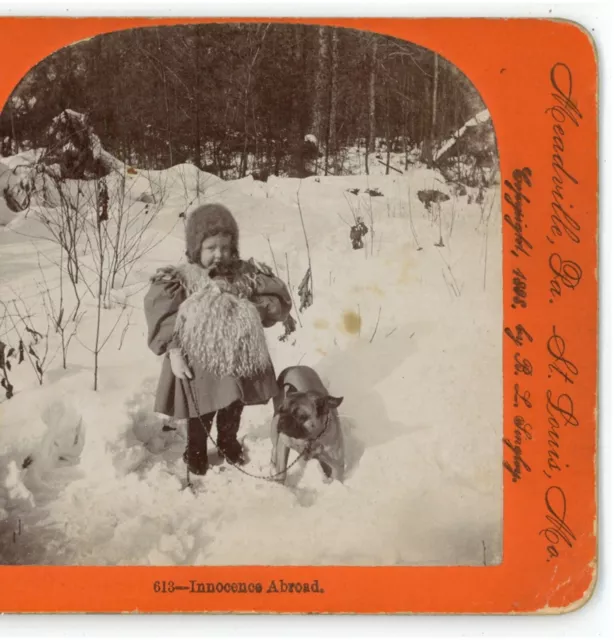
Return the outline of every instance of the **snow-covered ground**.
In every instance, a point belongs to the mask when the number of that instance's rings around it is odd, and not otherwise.
[[[27,359],[10,371],[15,396],[0,403],[0,564],[211,564],[441,565],[499,563],[502,545],[501,223],[499,187],[488,190],[482,203],[451,193],[438,173],[415,167],[403,175],[378,175],[295,179],[271,177],[266,184],[250,178],[225,182],[185,165],[167,171],[132,174],[126,182],[135,215],[147,215],[141,194],[154,190],[157,216],[146,233],[154,248],[139,260],[121,289],[112,291],[110,308],[101,310],[101,334],[111,336],[100,355],[99,390],[93,391],[93,345],[96,328],[96,300],[86,295],[81,308],[85,313],[63,369],[58,336],[51,327],[44,383],[40,385]],[[149,277],[158,266],[179,262],[183,253],[183,225],[179,214],[196,198],[226,203],[239,221],[241,254],[269,263],[292,288],[294,299],[309,262],[296,197],[300,199],[313,267],[314,304],[295,316],[298,330],[283,342],[281,325],[267,331],[275,369],[299,363],[315,367],[333,394],[346,398],[340,408],[347,446],[349,473],[345,484],[324,484],[316,462],[293,466],[287,487],[214,465],[194,494],[180,490],[184,474],[182,425],[175,431],[162,431],[163,420],[150,411],[161,361],[147,349],[143,301]],[[42,334],[46,324],[41,291],[48,290],[57,304],[60,288],[59,253],[31,209],[0,230],[0,298],[6,305],[1,340],[14,343],[15,303]],[[245,470],[254,475],[269,474],[269,424],[272,406],[246,408],[240,433],[251,459]],[[363,250],[352,250],[349,238],[352,206],[375,231]],[[435,188],[451,195],[448,201],[428,212],[417,197],[418,190]],[[63,275],[64,304],[70,309],[70,285]],[[365,190],[378,190],[383,196],[370,197]]]

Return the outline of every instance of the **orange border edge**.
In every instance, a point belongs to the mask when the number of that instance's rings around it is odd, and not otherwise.
[[[459,67],[475,83],[492,115],[499,147],[502,180],[510,179],[514,170],[529,167],[532,173],[531,202],[525,213],[534,250],[530,259],[518,262],[512,254],[515,238],[513,229],[504,223],[503,242],[504,328],[520,323],[532,332],[533,342],[525,345],[522,357],[532,361],[533,375],[528,383],[534,403],[531,420],[534,438],[525,447],[533,468],[520,482],[512,482],[512,475],[504,471],[504,549],[502,565],[486,567],[0,567],[1,609],[6,612],[197,612],[430,613],[558,613],[576,610],[588,601],[596,586],[596,563],[597,215],[597,67],[595,47],[588,31],[575,23],[542,19],[323,19],[0,18],[0,54],[5,63],[0,81],[0,101],[2,105],[28,70],[60,47],[103,33],[138,27],[217,22],[281,22],[328,25],[373,31],[413,42],[435,50]],[[208,580],[268,580],[281,577],[308,583],[317,578],[326,588],[323,594],[234,597],[227,593],[202,602],[179,592],[162,597],[152,591],[153,580],[178,580],[196,577],[206,571]],[[504,336],[504,437],[514,439],[514,386],[518,381],[516,345]],[[552,68],[561,62],[574,72],[570,103],[563,106],[564,136],[557,136],[552,108],[557,106],[551,79]],[[552,267],[552,254],[581,267],[582,281],[570,290]],[[522,262],[529,285],[527,309],[512,308],[515,293],[511,273]],[[576,426],[559,418],[555,426],[546,398],[571,397]],[[553,524],[545,499],[551,486],[562,489],[565,502],[564,523]],[[579,229],[553,207],[553,176],[564,177],[565,205],[575,203],[575,212],[565,209]],[[566,355],[557,360],[547,348],[553,333],[564,338]],[[565,368],[567,358],[579,371],[572,384],[550,367]],[[569,181],[553,166],[562,162],[575,183]],[[548,459],[568,465],[557,472],[548,467]],[[550,303],[552,286],[558,281],[562,293]],[[570,240],[570,228],[580,241]],[[504,215],[509,203],[502,201]],[[550,507],[560,513],[560,504]]]

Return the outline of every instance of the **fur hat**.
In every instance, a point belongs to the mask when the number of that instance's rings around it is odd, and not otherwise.
[[[198,205],[188,214],[185,227],[186,241],[186,254],[188,262],[199,264],[202,244],[206,238],[220,234],[226,234],[231,237],[233,258],[239,258],[238,248],[239,232],[237,223],[229,210],[223,205],[216,203]]]

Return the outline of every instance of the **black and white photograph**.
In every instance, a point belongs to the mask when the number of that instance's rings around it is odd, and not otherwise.
[[[0,565],[161,566],[191,565],[477,566],[501,564],[503,519],[502,247],[501,182],[495,127],[478,89],[453,61],[411,42],[355,29],[284,23],[214,23],[132,29],[100,35],[60,49],[28,71],[0,113]]]

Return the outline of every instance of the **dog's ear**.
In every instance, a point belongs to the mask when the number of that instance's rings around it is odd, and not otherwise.
[[[326,400],[327,404],[328,407],[332,409],[337,408],[338,408],[343,401],[344,398],[342,397],[327,396]]]
[[[344,399],[341,397],[337,398],[332,396],[318,396],[316,400],[316,404],[318,413],[321,416],[325,414],[326,410],[330,409],[334,409],[338,407]]]

